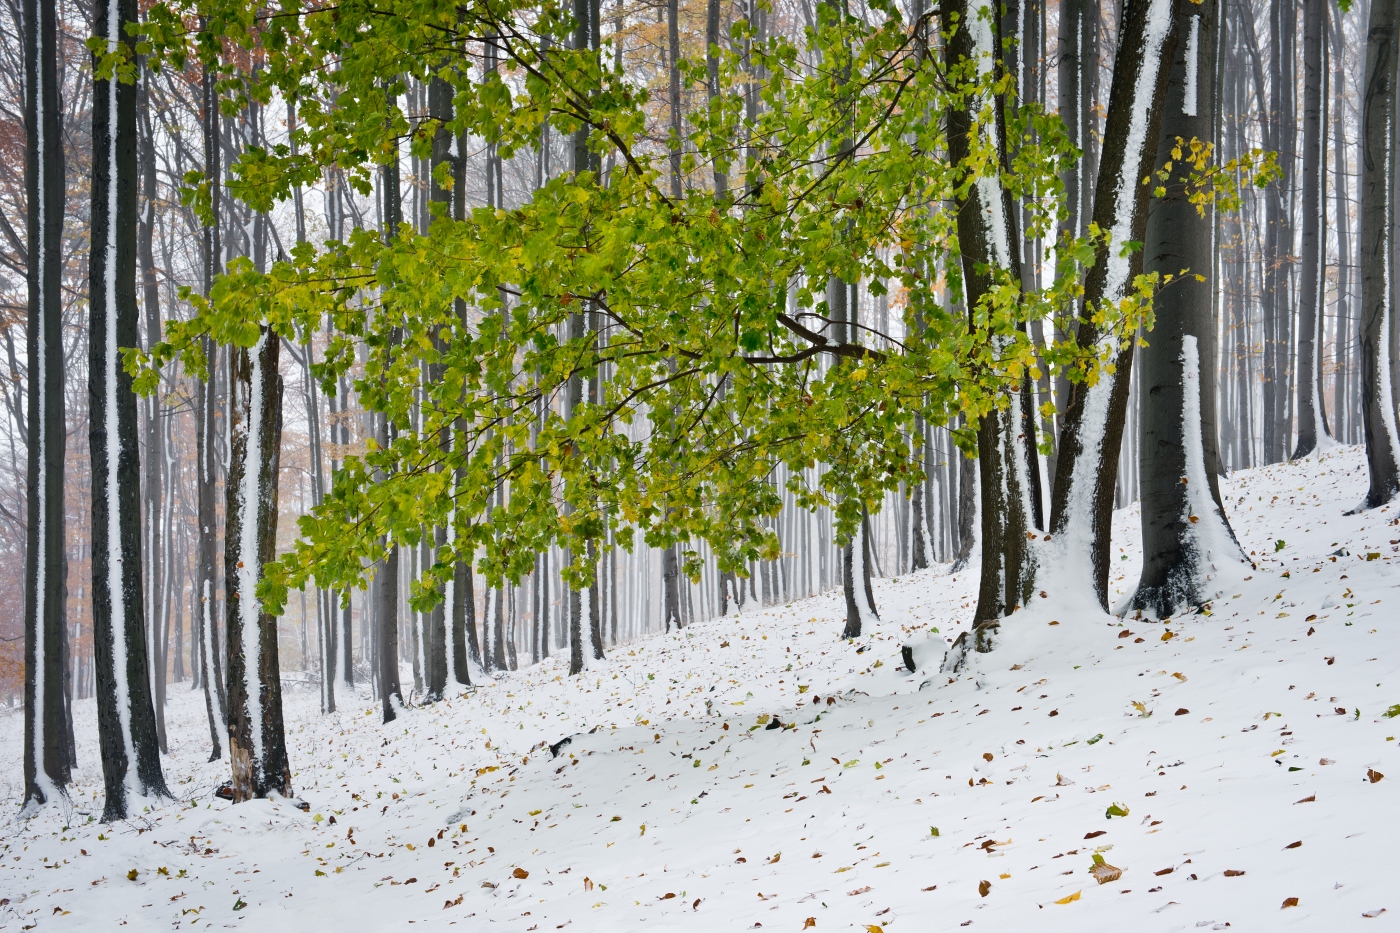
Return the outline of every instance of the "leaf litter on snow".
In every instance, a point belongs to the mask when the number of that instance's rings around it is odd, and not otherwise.
[[[0,927],[68,923],[74,930],[125,921],[135,929],[178,923],[267,930],[505,923],[511,928],[612,930],[813,929],[897,929],[930,924],[1077,930],[1091,926],[1294,923],[1301,929],[1336,929],[1383,914],[1391,890],[1389,842],[1400,828],[1395,772],[1398,639],[1385,612],[1400,581],[1390,512],[1341,514],[1366,485],[1360,451],[1342,447],[1304,461],[1232,475],[1221,486],[1235,532],[1257,567],[1206,609],[1161,623],[1045,603],[1003,624],[1003,644],[958,675],[937,675],[938,648],[968,625],[977,576],[940,567],[875,584],[882,619],[855,645],[837,639],[845,609],[839,592],[619,644],[578,678],[567,678],[562,658],[488,679],[382,726],[366,693],[339,697],[340,713],[320,716],[316,690],[287,687],[286,711],[296,793],[312,805],[308,814],[281,800],[233,805],[213,797],[228,764],[209,762],[201,696],[171,689],[166,777],[181,800],[114,827],[100,825],[101,785],[92,701],[75,702],[79,765],[70,804],[20,822],[18,766],[5,779],[0,831]],[[1116,513],[1114,542],[1125,558],[1110,602],[1135,582],[1140,558],[1136,506]],[[7,710],[0,755],[20,761],[23,719]],[[916,672],[908,671],[901,648],[917,639]]]

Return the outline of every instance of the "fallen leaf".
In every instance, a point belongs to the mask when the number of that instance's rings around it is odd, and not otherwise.
[[[870,886],[865,886],[849,891],[847,896],[857,896],[868,892],[871,890]]]
[[[1381,908],[1363,912],[1362,915],[1365,918],[1374,918],[1378,917],[1386,912],[1386,908]]]
[[[980,896],[984,897],[988,896],[992,887],[990,881],[982,880],[978,886],[978,891]]]
[[[1087,840],[1095,838],[1102,835],[1106,834],[1107,831],[1103,830],[1098,830],[1087,833],[1083,838]]]
[[[1068,904],[1080,899],[1081,895],[1080,891],[1073,892],[1074,893],[1055,901],[1056,904]]]
[[[1372,769],[1368,769],[1367,774],[1370,783],[1377,783],[1384,777],[1383,773],[1376,771]]]
[[[1284,849],[1294,849],[1302,846],[1302,841],[1300,840],[1289,844],[1284,847]]]
[[[513,877],[524,880],[529,877],[529,872],[523,868],[517,866],[512,873]]]
[[[1189,709],[1185,708],[1178,708],[1173,715],[1180,716],[1189,714]]]
[[[1159,876],[1170,874],[1174,872],[1174,867],[1168,867],[1154,872],[1154,875]]]
[[[1296,897],[1288,897],[1282,902],[1281,909],[1284,909],[1298,906],[1300,900]]]
[[[673,892],[667,892],[667,893],[658,898],[658,900],[663,900],[674,899],[677,895]]]
[[[803,928],[804,930],[816,926],[816,919],[813,917],[809,917],[805,920]]]
[[[781,852],[778,852],[767,861],[770,864],[779,863],[781,856]]]
[[[1294,805],[1309,802],[1316,802],[1316,796],[1317,795],[1313,794],[1294,802],[1296,803]]]
[[[1223,873],[1225,877],[1237,877],[1245,875],[1245,870],[1232,870],[1225,870]]]
[[[881,925],[875,924],[870,924],[865,927],[867,933],[884,933],[884,929]]]

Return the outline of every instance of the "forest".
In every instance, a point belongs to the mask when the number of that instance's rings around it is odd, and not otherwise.
[[[141,928],[187,925],[503,921],[515,928],[890,927],[898,918],[1083,926],[1071,909],[1166,930],[1263,920],[1338,930],[1384,914],[1384,827],[1394,824],[1394,693],[1385,604],[1400,583],[1400,328],[1394,316],[1400,7],[1391,0],[369,0],[306,4],[226,0],[7,0],[0,8],[0,600],[0,798],[0,929],[118,917]],[[850,878],[821,881],[780,855],[810,844]],[[1029,844],[1070,850],[1078,878],[1059,879]]]

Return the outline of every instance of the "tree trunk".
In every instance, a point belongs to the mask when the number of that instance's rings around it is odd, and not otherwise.
[[[215,446],[218,430],[215,384],[219,353],[210,340],[203,341],[208,370],[208,380],[195,380],[195,398],[197,477],[198,547],[194,608],[199,615],[201,666],[211,743],[210,762],[222,756],[221,739],[227,728],[227,699],[217,627],[216,596],[217,507],[216,494]],[[203,78],[205,173],[209,183],[215,223],[203,228],[203,295],[210,295],[214,277],[221,272],[221,233],[219,223],[220,185],[220,125],[215,75],[206,69]]]
[[[1141,354],[1139,374],[1142,388],[1140,464],[1144,566],[1131,606],[1162,620],[1213,599],[1219,588],[1210,581],[1244,559],[1223,510],[1216,475],[1208,469],[1204,439],[1215,433],[1215,368],[1202,352],[1214,330],[1212,258],[1215,252],[1213,210],[1201,215],[1190,201],[1185,173],[1180,167],[1165,183],[1166,194],[1154,200],[1146,227],[1144,271],[1183,276],[1158,294],[1154,303],[1156,323]],[[1182,4],[1177,13],[1178,48],[1172,64],[1156,163],[1158,169],[1172,161],[1177,139],[1213,141],[1217,36],[1219,0],[1207,0],[1200,4]]]
[[[1320,400],[1317,366],[1318,349],[1316,337],[1323,294],[1325,255],[1325,236],[1322,232],[1324,183],[1323,174],[1323,46],[1327,0],[1304,0],[1304,78],[1302,196],[1301,286],[1298,322],[1298,349],[1294,375],[1297,387],[1298,437],[1292,457],[1299,460],[1317,447],[1317,407]]]
[[[275,558],[276,547],[278,483],[283,384],[278,372],[280,338],[265,327],[254,347],[234,349],[230,369],[230,450],[226,484],[225,599],[227,613],[229,736],[235,803],[275,793],[288,798],[292,795],[290,767],[284,737],[278,646],[277,618],[265,610],[255,591],[265,564]]]
[[[140,466],[136,399],[119,350],[139,344],[136,284],[138,183],[137,164],[137,86],[114,79],[94,81],[91,246],[89,257],[89,435],[91,462],[92,612],[100,742],[106,797],[103,821],[127,819],[135,798],[168,798],[160,762],[160,745],[153,705],[142,582]],[[135,0],[96,0],[93,23],[109,54],[122,42],[130,46],[125,27],[136,19]],[[159,514],[150,516],[150,527],[159,529]]]
[[[1372,0],[1369,21],[1361,131],[1361,218],[1360,259],[1362,286],[1362,317],[1360,338],[1361,404],[1369,478],[1368,492],[1359,509],[1371,509],[1389,503],[1400,490],[1400,455],[1397,451],[1397,430],[1391,390],[1392,364],[1390,354],[1396,294],[1394,279],[1395,233],[1395,123],[1397,115],[1396,65],[1400,10],[1396,3]]]
[[[1021,606],[1035,580],[1034,554],[1026,547],[1032,512],[1029,472],[1023,384],[1007,388],[1004,403],[985,414],[977,425],[978,465],[981,482],[981,582],[974,617],[972,648],[988,651],[999,620]],[[1002,274],[1018,285],[1022,282],[1015,206],[1009,191],[997,179],[982,179],[969,187],[957,210],[964,296],[970,327],[977,309]],[[1001,68],[998,52],[1002,47],[998,18],[983,15],[975,0],[963,0],[943,6],[945,30],[959,21],[968,25],[953,32],[945,50],[950,66],[965,60],[977,60],[979,73]],[[1004,100],[1000,95],[991,101],[970,96],[948,113],[949,157],[955,165],[968,160],[972,132],[992,132],[1002,170],[1009,170]],[[989,104],[995,109],[991,130],[974,125],[976,114]],[[968,645],[963,635],[948,658],[950,667],[957,667]],[[993,345],[1006,347],[1009,338],[992,336]]]
[[[64,796],[71,777],[71,718],[64,686],[67,633],[66,612],[66,557],[64,549],[64,458],[65,438],[62,297],[62,227],[64,218],[65,182],[60,120],[62,111],[57,76],[56,5],[32,0],[25,3],[24,30],[27,226],[27,515],[25,564],[25,678],[24,815],[32,814],[56,796]]]
[[[1112,513],[1133,356],[1133,334],[1122,339],[1093,322],[1094,309],[1103,302],[1117,302],[1129,295],[1143,262],[1141,249],[1122,256],[1125,245],[1143,240],[1150,187],[1141,183],[1154,167],[1168,75],[1177,40],[1172,27],[1178,0],[1146,0],[1126,6],[1121,22],[1093,221],[1111,236],[1111,242],[1100,245],[1086,281],[1077,334],[1079,347],[1114,365],[1094,382],[1073,384],[1060,440],[1060,457],[1053,493],[1050,527],[1056,545],[1050,557],[1061,565],[1043,582],[1072,592],[1091,588],[1101,606],[1107,610],[1107,582]]]

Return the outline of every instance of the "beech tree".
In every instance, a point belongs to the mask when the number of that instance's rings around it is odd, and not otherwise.
[[[122,364],[120,349],[138,344],[136,280],[137,214],[137,128],[134,42],[127,28],[136,18],[136,0],[97,0],[93,11],[96,28],[93,126],[92,242],[89,283],[89,435],[92,466],[93,616],[100,742],[106,795],[104,821],[126,819],[137,798],[169,799],[163,775],[148,661],[142,578],[140,460],[136,404],[131,377]]]
[[[35,0],[25,4],[24,33],[26,158],[28,335],[27,430],[28,439],[27,496],[28,520],[25,559],[25,683],[24,812],[30,814],[66,791],[74,764],[70,702],[65,686],[68,631],[66,621],[66,556],[64,550],[64,461],[65,437],[61,278],[65,183],[57,75],[56,11],[53,4]]]
[[[1209,167],[1216,135],[1215,126],[1220,2],[1209,0],[1199,4],[1181,4],[1176,13],[1177,48],[1171,67],[1156,158],[1155,191],[1146,226],[1143,269],[1165,283],[1153,299],[1154,324],[1141,351],[1141,462],[1143,571],[1129,607],[1166,619],[1190,607],[1200,607],[1216,595],[1230,568],[1247,561],[1234,537],[1221,500],[1218,475],[1208,466],[1215,461],[1217,436],[1214,360],[1215,324],[1212,296],[1217,287],[1212,259],[1216,250],[1214,205],[1191,176]]]
[[[1360,258],[1362,289],[1362,313],[1360,341],[1361,405],[1369,480],[1368,491],[1359,509],[1375,508],[1392,501],[1400,490],[1400,434],[1397,430],[1392,391],[1392,361],[1390,352],[1395,330],[1395,201],[1397,92],[1397,42],[1400,38],[1400,11],[1394,3],[1372,2],[1368,31],[1360,140],[1361,184]]]

